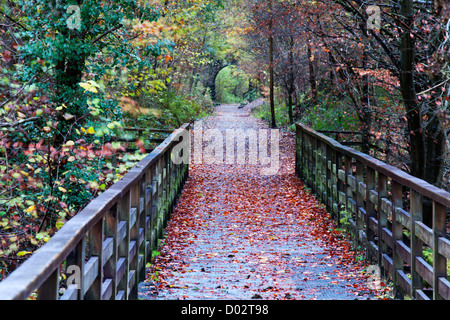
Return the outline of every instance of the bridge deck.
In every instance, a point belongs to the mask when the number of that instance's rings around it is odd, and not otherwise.
[[[226,143],[223,150],[223,162],[218,158],[212,164],[198,163],[199,158],[195,158],[195,146],[199,146],[199,131],[194,131],[193,139],[195,163],[191,163],[189,178],[166,230],[166,234],[155,262],[147,271],[147,279],[139,287],[139,298],[147,299],[374,299],[380,292],[369,288],[367,275],[362,272],[367,265],[354,261],[358,253],[353,251],[348,241],[332,230],[329,215],[315,198],[306,191],[303,184],[294,172],[295,138],[292,133],[280,133],[279,164],[273,156],[270,163],[277,172],[264,172],[259,160],[256,165],[250,164],[249,155],[243,164],[236,157],[231,164],[226,164],[226,155],[231,145]],[[263,122],[251,117],[248,107],[239,110],[238,105],[224,105],[217,108],[216,115],[195,126],[203,128],[203,156],[208,155],[209,134],[226,140],[228,129],[242,129],[246,133],[257,132],[259,139],[263,133],[258,129],[267,129]]]

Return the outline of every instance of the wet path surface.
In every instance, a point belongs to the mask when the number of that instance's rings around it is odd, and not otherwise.
[[[355,259],[362,253],[355,252],[345,238],[333,228],[328,215],[318,201],[305,190],[303,184],[294,174],[294,153],[295,143],[293,133],[280,133],[280,159],[278,173],[269,175],[261,173],[261,165],[216,163],[191,165],[189,178],[166,230],[154,264],[148,269],[147,280],[140,285],[139,298],[155,300],[190,299],[246,299],[374,299],[377,293],[367,287],[367,276],[363,271],[367,266]],[[219,129],[226,138],[225,130],[231,128],[247,130],[268,129],[263,122],[251,117],[247,109],[238,109],[236,105],[223,105],[218,108],[215,115],[203,121],[203,130]]]

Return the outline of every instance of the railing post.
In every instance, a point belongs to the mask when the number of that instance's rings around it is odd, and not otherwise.
[[[361,231],[364,230],[365,216],[366,213],[364,207],[364,201],[365,195],[363,194],[361,189],[364,182],[364,164],[357,160],[356,163],[356,230],[357,242],[362,243]]]
[[[442,300],[442,297],[439,292],[439,286],[440,278],[447,279],[447,258],[439,253],[439,237],[445,237],[446,229],[446,208],[438,202],[433,201],[433,265],[433,300]]]
[[[165,212],[163,228],[166,228],[169,219],[170,213],[169,208],[170,210],[170,157],[169,159],[168,154],[167,152],[163,155],[164,163],[164,206]]]
[[[167,161],[165,153],[162,157],[162,212],[163,210],[162,217],[162,227],[160,237],[161,239],[163,235],[163,230],[165,229],[167,222],[167,196],[168,192],[167,187]]]
[[[338,195],[338,154],[336,150],[332,149],[331,154],[331,181],[332,187],[331,194],[332,200],[331,209],[331,213],[333,220],[338,221],[339,217]]]
[[[315,184],[315,191],[316,197],[319,201],[322,199],[321,192],[322,194],[321,177],[321,152],[320,143],[321,143],[318,139],[314,138],[314,146],[315,162],[314,160],[315,168],[315,180],[314,178]]]
[[[56,268],[54,271],[40,287],[38,290],[37,300],[57,300],[59,295],[59,268]]]
[[[140,201],[140,182],[133,185],[130,191],[130,202],[129,235],[129,262],[128,260],[129,268],[129,272],[127,280],[129,284],[129,294],[128,299],[137,300],[137,293],[138,281],[137,277],[139,270],[139,253],[138,249],[139,241],[139,217],[141,212]]]
[[[97,275],[95,279],[85,293],[85,298],[89,300],[101,300],[103,277],[102,251],[103,247],[103,218],[94,225],[88,233],[88,247],[89,257],[97,257],[98,260]]]
[[[156,164],[152,170],[152,195],[151,218],[151,251],[155,250],[157,247],[158,232],[159,221],[158,223],[159,217],[159,207],[158,203],[159,199],[158,196],[159,192],[158,173],[158,164]]]
[[[155,236],[156,247],[157,249],[158,242],[158,238],[159,240],[162,236],[162,232],[163,222],[162,218],[163,212],[163,184],[162,186],[163,172],[162,161],[160,158],[157,162],[156,169],[156,177],[155,175],[156,181],[156,210],[157,214],[156,219],[156,238]]]
[[[191,141],[191,137],[190,132],[187,136],[187,142],[186,142],[188,147],[181,152],[187,152],[186,161],[187,162],[180,165],[180,169],[182,173],[182,184],[183,186],[189,176],[189,164],[191,157],[190,151]]]
[[[299,126],[296,126],[296,142],[295,151],[295,171],[296,175],[300,177],[302,176],[301,171],[301,155],[302,157],[301,150],[302,143],[301,138],[301,130]]]
[[[382,174],[383,173],[378,172],[378,189],[377,187],[378,199],[377,210],[378,216],[377,221],[378,219],[378,259],[381,270],[384,277],[389,273],[384,269],[382,262],[383,260],[383,254],[387,253],[388,248],[387,244],[383,241],[382,230],[387,227],[387,223],[388,221],[386,212],[382,208],[382,199],[388,197],[387,182],[388,180],[386,175]]]
[[[105,218],[105,223],[104,232],[106,238],[112,238],[113,244],[113,251],[111,257],[105,261],[104,268],[104,279],[111,279],[111,287],[112,285],[111,294],[111,299],[115,299],[117,292],[117,269],[118,251],[117,249],[118,245],[117,241],[118,213],[117,204],[107,211]]]
[[[307,169],[306,165],[307,161],[307,152],[306,145],[307,133],[301,127],[300,131],[301,129],[301,159],[299,160],[301,164],[301,177],[302,179],[306,184],[307,180]]]
[[[337,204],[336,217],[338,226],[341,226],[341,213],[342,205],[346,206],[346,202],[345,199],[342,199],[342,195],[345,194],[345,175],[343,178],[342,174],[343,170],[342,169],[343,166],[342,155],[339,151],[336,154],[337,184]]]
[[[151,168],[146,173],[144,179],[143,185],[144,207],[143,219],[142,224],[144,229],[143,244],[141,248],[141,252],[143,255],[143,262],[144,268],[141,270],[139,278],[141,279],[145,279],[146,273],[145,267],[149,261],[151,263],[151,238],[152,232],[151,228],[152,200],[152,181]]]
[[[311,187],[311,190],[314,190],[313,186],[314,176],[314,170],[313,153],[313,149],[312,136],[308,134],[308,164],[307,162],[308,170],[308,180],[307,182],[310,189]]]
[[[174,195],[175,197],[174,191],[175,185],[174,168],[174,164],[171,158],[171,156],[173,149],[173,145],[171,145],[171,146],[166,154],[167,161],[168,181],[167,179],[168,187],[168,216],[167,220],[169,221],[171,217],[173,211],[174,205]]]
[[[376,217],[375,205],[371,200],[371,191],[375,190],[375,182],[376,180],[375,175],[375,171],[372,167],[367,167],[366,170],[366,209],[365,207],[366,213],[366,222],[365,220],[366,228],[367,244],[368,260],[372,263],[376,261],[378,264],[377,256],[373,255],[375,236],[376,236],[375,232],[371,229],[370,224],[371,226],[370,219]]]
[[[344,178],[343,188],[345,195],[344,203],[345,209],[346,214],[348,219],[351,220],[353,214],[352,207],[350,204],[350,198],[354,199],[353,198],[352,193],[352,189],[349,181],[353,175],[352,168],[352,158],[346,155],[345,154],[343,163],[344,167],[345,179]]]
[[[423,196],[419,193],[412,189],[410,191],[410,222],[411,226],[410,233],[410,237],[411,259],[410,263],[411,269],[411,291],[410,295],[413,299],[417,297],[416,291],[423,289],[423,278],[417,273],[416,268],[416,257],[422,257],[423,253],[423,242],[416,235],[416,221],[422,221],[423,209]]]
[[[308,133],[304,132],[303,135],[304,141],[304,156],[303,160],[304,180],[305,184],[308,188],[310,185],[310,173],[311,169],[310,162],[310,144],[309,137]]]
[[[173,175],[174,173],[173,166],[173,162],[171,159],[171,155],[173,147],[173,145],[172,145],[166,154],[167,164],[167,172],[168,176],[167,180],[168,200],[167,219],[166,226],[169,220],[170,220],[173,208],[173,199],[174,179]]]
[[[130,234],[130,193],[129,191],[119,200],[118,209],[118,214],[121,225],[125,224],[123,233],[125,231],[124,239],[118,243],[118,253],[119,259],[121,263],[118,267],[121,276],[118,280],[118,286],[116,299],[120,300],[124,299],[128,299],[129,293],[128,281],[129,273],[129,256]]]
[[[403,241],[403,227],[401,222],[397,221],[397,208],[403,209],[403,200],[402,185],[394,180],[392,183],[392,227],[393,249],[393,268],[392,277],[394,285],[394,296],[403,298],[404,294],[403,292],[397,284],[397,270],[403,271],[403,259],[399,256],[398,252],[398,248],[397,241]]]
[[[136,272],[136,288],[139,282],[145,279],[146,252],[146,212],[147,214],[146,205],[146,191],[147,187],[146,178],[147,173],[145,173],[140,180],[138,184],[139,188],[139,206],[137,224],[138,231],[137,250],[138,264]]]
[[[321,156],[320,160],[321,166],[321,178],[320,176],[321,182],[321,186],[322,190],[321,191],[321,195],[320,199],[322,199],[322,203],[327,204],[327,190],[328,186],[327,173],[328,162],[327,161],[327,146],[324,142],[320,141],[321,151]]]
[[[316,190],[316,183],[315,185],[316,179],[316,163],[315,159],[316,159],[315,139],[315,138],[311,135],[309,136],[310,144],[310,172],[311,170],[310,179],[310,187],[313,194],[315,194]]]
[[[331,147],[327,144],[326,145],[326,205],[328,212],[332,212],[333,203],[332,200],[333,196],[332,195],[333,190],[332,171],[332,151]]]
[[[74,290],[76,291],[74,299],[80,300],[84,300],[84,290],[83,292],[84,284],[84,270],[85,254],[85,250],[86,244],[85,237],[82,238],[75,247],[66,259],[66,270],[75,272],[73,275],[69,276],[67,280],[73,281],[76,283],[67,283],[66,293],[63,295],[62,299],[66,299],[64,297],[69,290]],[[75,287],[75,289],[72,289],[71,285]],[[71,294],[66,295],[68,296]]]

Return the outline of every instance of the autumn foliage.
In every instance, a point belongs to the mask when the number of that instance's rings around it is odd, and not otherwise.
[[[161,136],[152,134],[139,138],[125,129],[132,127],[170,129],[212,115],[219,98],[230,97],[243,108],[248,102],[254,115],[277,127],[293,131],[296,122],[302,122],[317,130],[324,130],[340,141],[357,143],[356,148],[443,189],[450,189],[449,109],[450,85],[449,27],[450,7],[447,1],[378,1],[372,5],[359,0],[243,0],[45,1],[6,0],[0,10],[0,279],[13,270],[91,200],[123,176]],[[191,254],[188,239],[204,236],[212,243],[206,227],[218,219],[218,229],[225,239],[237,237],[247,244],[272,247],[273,255],[249,253],[251,261],[259,264],[266,259],[282,265],[276,272],[290,270],[297,262],[275,250],[278,244],[286,245],[293,239],[303,244],[302,238],[316,240],[327,255],[314,261],[320,266],[329,256],[356,272],[364,267],[354,262],[358,254],[346,241],[344,236],[329,224],[326,215],[291,172],[293,146],[288,133],[283,137],[284,174],[264,180],[245,169],[241,172],[213,172],[211,168],[193,167],[192,178],[169,231],[173,239],[159,261],[167,267],[175,257]],[[220,262],[239,265],[241,251],[230,244]],[[272,289],[252,291],[252,295],[276,294],[280,297],[301,297],[301,292]],[[156,286],[160,288],[172,285],[164,282],[169,270],[158,267],[161,275]],[[209,191],[231,184],[229,193],[219,195]],[[195,259],[217,258],[202,250]],[[335,131],[356,131],[360,134],[348,136]],[[186,272],[188,263],[173,267]],[[296,235],[290,234],[288,226],[296,229]],[[426,204],[424,212],[431,212],[431,206]],[[138,152],[125,152],[132,147]]]

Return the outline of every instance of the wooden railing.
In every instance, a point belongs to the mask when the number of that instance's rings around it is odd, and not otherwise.
[[[177,198],[188,175],[188,157],[181,153],[189,151],[189,124],[186,124],[176,131],[133,168],[120,180],[88,204],[84,209],[71,219],[43,246],[30,257],[16,270],[0,283],[0,300],[13,299],[26,299],[37,294],[37,299],[56,300],[94,299],[99,300],[118,299],[137,299],[139,283],[145,279],[146,264],[151,258],[152,250],[156,249],[158,239],[162,237],[163,229],[169,219]]]
[[[301,124],[296,124],[296,172],[322,203],[326,205],[334,220],[341,225],[347,225],[351,233],[366,250],[368,260],[379,268],[381,275],[392,280],[396,297],[402,298],[406,296],[415,299],[441,299],[450,300],[450,286],[447,259],[450,259],[450,245],[447,222],[450,205],[450,193],[412,176],[396,168],[346,146]],[[424,215],[432,215],[431,224],[424,223]],[[428,259],[423,255],[428,252],[432,259]]]

